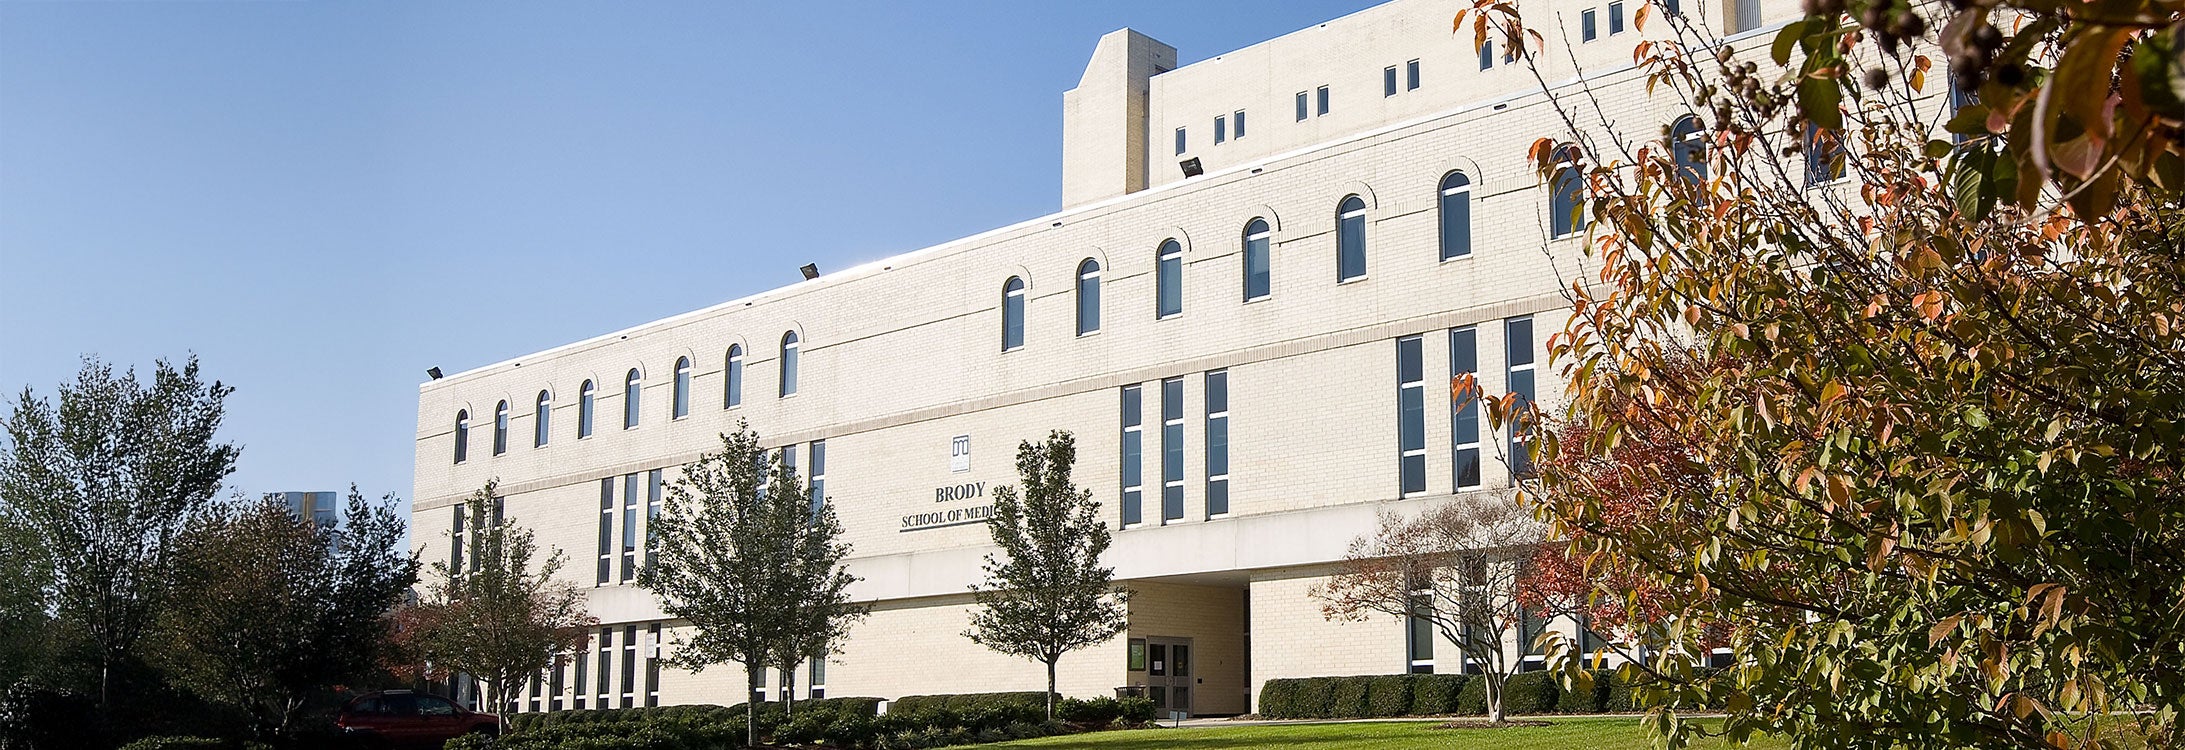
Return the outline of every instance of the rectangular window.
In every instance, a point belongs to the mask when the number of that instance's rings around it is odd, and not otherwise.
[[[1321,86],[1317,88],[1317,115],[1327,115],[1330,110],[1330,92],[1328,86]]]
[[[1175,154],[1180,155],[1184,154],[1187,149],[1187,143],[1186,128],[1179,127],[1175,131]]]
[[[612,565],[613,546],[614,496],[614,479],[611,477],[600,480],[600,497],[601,511],[598,527],[598,550],[597,585],[609,584]]]
[[[1216,116],[1214,120],[1214,143],[1218,145],[1222,143],[1226,142],[1228,136],[1227,131],[1227,121],[1225,116]]]
[[[825,687],[827,683],[827,664],[825,658],[814,658],[809,661],[809,675],[808,680],[811,699],[823,699],[825,695]]]
[[[661,624],[655,623],[649,626],[646,644],[645,665],[645,686],[646,690],[645,707],[655,707],[659,705],[661,632],[662,628]]]
[[[1206,512],[1209,519],[1229,514],[1229,424],[1227,404],[1227,370],[1206,372],[1205,381],[1206,418]]]
[[[528,686],[529,712],[534,713],[542,712],[544,693],[542,674],[534,673],[530,676]]]
[[[1589,42],[1594,40],[1598,37],[1597,22],[1597,11],[1589,8],[1581,12],[1581,20],[1582,40]]]
[[[1419,335],[1397,339],[1397,366],[1399,377],[1399,460],[1400,492],[1402,496],[1409,496],[1426,491],[1426,466],[1424,426],[1423,340]]]
[[[464,503],[454,506],[450,540],[450,569],[453,574],[460,575],[463,571],[465,528],[467,510],[468,506]]]
[[[645,523],[645,561],[647,565],[651,564],[657,551],[657,541],[653,523],[661,513],[664,492],[662,468],[648,471],[647,484]]]
[[[1451,409],[1453,487],[1459,490],[1478,487],[1481,483],[1480,405],[1478,396],[1480,392],[1476,385],[1464,394],[1452,396]],[[1471,326],[1449,331],[1452,377],[1477,374],[1477,330]]]
[[[1398,92],[1398,74],[1396,66],[1389,66],[1384,69],[1383,81],[1384,87],[1384,97],[1392,97]]]
[[[1420,72],[1421,64],[1420,60],[1415,59],[1406,62],[1406,90],[1417,90],[1421,85],[1421,79]]]
[[[602,627],[599,632],[599,645],[597,655],[596,707],[603,709],[609,707],[612,693],[612,664],[614,631],[613,627]]]
[[[1126,527],[1142,523],[1143,482],[1142,470],[1143,465],[1142,386],[1130,385],[1121,389],[1122,452],[1121,459],[1121,483],[1122,487],[1121,510],[1122,524]]]
[[[1408,657],[1411,673],[1430,674],[1434,672],[1434,659],[1436,631],[1433,624],[1434,610],[1434,601],[1431,593],[1413,593],[1410,603],[1410,612],[1407,618]]]
[[[1607,10],[1609,33],[1613,35],[1622,33],[1625,29],[1624,4],[1619,1],[1609,3]]]
[[[636,574],[636,563],[639,540],[637,518],[639,498],[639,475],[634,473],[623,476],[622,551],[619,580],[626,583],[632,581]]]
[[[588,677],[589,656],[581,647],[571,653],[571,659],[573,663],[572,696],[572,709],[583,710],[587,708],[588,703],[587,699],[589,686]]]
[[[1492,68],[1494,59],[1493,52],[1493,42],[1491,39],[1482,42],[1479,47],[1478,52],[1478,66],[1479,70],[1486,71]]]
[[[1163,450],[1162,467],[1163,474],[1162,509],[1164,523],[1183,519],[1184,512],[1184,429],[1183,378],[1169,378],[1162,381]]]
[[[625,626],[623,634],[623,656],[621,664],[621,694],[619,704],[621,708],[631,708],[635,706],[636,690],[636,668],[638,660],[638,628],[634,625]]]
[[[1304,121],[1308,116],[1308,93],[1302,91],[1295,94],[1295,112],[1297,121]]]
[[[567,659],[561,655],[557,655],[554,660],[554,664],[548,685],[548,710],[559,711],[564,709],[565,678],[567,669]]]
[[[1508,368],[1507,379],[1509,393],[1515,394],[1515,408],[1521,410],[1530,407],[1534,399],[1534,365],[1532,319],[1527,317],[1509,319],[1505,323]],[[1530,438],[1523,430],[1513,427],[1510,431],[1510,459],[1512,482],[1530,473],[1530,459],[1526,449]]]
[[[825,485],[827,450],[826,440],[815,440],[809,446],[811,465],[808,477],[809,513],[814,518],[818,517],[826,502]]]
[[[1240,110],[1232,114],[1233,127],[1232,136],[1235,138],[1242,138],[1246,135],[1245,124],[1246,120],[1244,111]]]

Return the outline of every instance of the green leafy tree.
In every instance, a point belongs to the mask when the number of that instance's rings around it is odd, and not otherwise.
[[[851,547],[840,541],[841,526],[829,504],[812,504],[795,471],[762,447],[756,434],[742,427],[721,437],[721,449],[685,466],[649,529],[655,553],[639,573],[638,584],[657,595],[666,614],[690,624],[689,636],[679,636],[667,662],[694,671],[729,662],[745,666],[749,694],[757,693],[767,665],[782,665],[787,673],[804,657],[831,653],[845,628],[866,610],[848,599],[848,587],[857,580],[841,566]],[[756,705],[748,705],[747,743],[757,744]]]
[[[375,668],[381,644],[387,641],[387,615],[416,581],[420,563],[402,546],[405,524],[392,509],[393,497],[373,505],[352,487],[341,527],[322,527],[276,503],[245,503],[225,510],[190,528],[181,538],[176,591],[159,615],[160,662],[175,682],[207,699],[247,710],[267,735],[287,728],[314,690],[367,678]]]
[[[53,402],[25,389],[7,420],[8,450],[0,453],[0,502],[28,538],[27,547],[46,553],[35,572],[50,574],[49,596],[59,629],[86,643],[102,710],[112,710],[111,682],[117,668],[142,659],[141,641],[150,631],[170,579],[179,537],[189,524],[208,509],[239,453],[234,445],[216,440],[229,387],[202,381],[194,356],[180,368],[159,361],[148,383],[92,358],[85,360],[74,383],[62,385]]]
[[[2178,3],[2061,4],[2029,0],[1952,4],[1815,0],[1763,56],[1739,53],[1686,17],[1668,16],[1675,39],[1646,41],[1636,52],[1646,84],[1701,113],[1701,168],[1688,159],[1693,142],[1619,130],[1584,86],[1549,91],[1568,128],[1532,148],[1544,181],[1575,168],[1587,200],[1586,275],[1570,287],[1574,315],[1548,347],[1569,386],[1569,429],[1543,433],[1531,496],[1581,560],[1601,571],[1644,570],[1674,600],[1672,625],[1653,636],[1652,701],[1726,705],[1728,735],[1787,734],[1797,747],[2104,747],[2138,734],[2155,747],[2176,742],[2185,675],[2185,484],[2179,481],[2185,410],[2185,207],[2179,204],[2175,98]],[[1459,21],[1535,54],[1513,4],[1485,1]],[[1715,675],[1695,669],[1687,655],[1710,630],[1728,634],[1734,666]],[[1979,96],[1954,108],[1928,77],[1936,49],[1950,56],[1952,80]],[[1628,523],[1614,517],[1636,487],[1676,523]],[[1707,731],[1663,709],[1654,723],[1675,743]],[[1541,417],[1507,402],[1490,404],[1496,420],[1534,422]],[[1596,460],[1634,444],[1660,461]],[[1814,185],[1808,170],[1843,174],[1846,183]]]
[[[1126,629],[1128,591],[1115,586],[1112,568],[1101,565],[1101,558],[1111,542],[1111,533],[1098,516],[1099,504],[1070,480],[1075,458],[1074,438],[1067,431],[1054,431],[1043,443],[1022,442],[1017,455],[1017,469],[1023,487],[1002,486],[995,489],[993,511],[986,527],[1003,556],[987,555],[984,565],[985,581],[973,590],[979,606],[965,635],[976,643],[1002,653],[1036,660],[1045,665],[1047,678],[1047,717],[1053,719],[1057,663],[1066,653],[1108,641]]]
[[[569,583],[554,579],[565,558],[559,550],[540,560],[532,531],[503,516],[495,482],[490,482],[465,501],[470,533],[467,565],[459,569],[445,562],[435,562],[432,567],[439,581],[410,622],[426,625],[418,635],[415,654],[435,666],[435,671],[468,674],[484,683],[493,714],[501,715],[520,681],[549,668],[558,654],[582,650],[589,642],[590,628],[598,622],[585,611],[583,596]]]
[[[51,640],[51,605],[47,588],[51,577],[45,553],[34,534],[15,515],[13,506],[0,503],[0,684],[13,685],[28,678],[45,663],[47,646]]]

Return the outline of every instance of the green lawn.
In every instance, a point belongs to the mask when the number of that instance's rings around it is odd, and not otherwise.
[[[1215,727],[1100,732],[975,746],[985,748],[1045,748],[1057,750],[1224,750],[1268,747],[1379,750],[1409,750],[1416,747],[1443,750],[1599,750],[1651,747],[1637,718],[1550,718],[1553,726],[1498,729],[1434,729],[1433,722],[1393,722]],[[1760,741],[1746,747],[1773,749],[1788,748],[1787,742]],[[1695,748],[1728,748],[1732,745],[1718,740],[1695,744]]]

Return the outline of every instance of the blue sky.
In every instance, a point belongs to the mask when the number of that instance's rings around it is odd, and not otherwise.
[[[0,2],[0,389],[51,394],[88,353],[125,366],[198,354],[209,374],[234,386],[225,435],[245,448],[232,487],[249,492],[360,487],[369,495],[410,492],[417,385],[431,365],[452,373],[790,283],[802,261],[833,270],[1048,213],[1059,206],[1060,104],[1102,33],[1129,25],[1177,47],[1186,63],[1369,7],[1373,0],[1267,0],[952,2],[909,3]]]

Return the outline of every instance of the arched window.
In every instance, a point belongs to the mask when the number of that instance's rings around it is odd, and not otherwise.
[[[550,441],[550,420],[552,408],[552,399],[550,391],[543,390],[538,393],[535,404],[534,425],[534,447],[545,447]]]
[[[1672,124],[1669,136],[1669,145],[1678,176],[1682,179],[1695,183],[1707,180],[1706,151],[1706,131],[1698,117],[1687,115]]]
[[[1338,281],[1342,282],[1364,277],[1367,272],[1366,240],[1365,235],[1365,203],[1357,194],[1346,197],[1339,205],[1337,221],[1338,265]]]
[[[632,429],[640,424],[640,402],[642,386],[642,375],[638,368],[632,368],[627,372],[624,399],[625,413],[624,417],[625,429]]]
[[[1026,291],[1024,281],[1018,277],[1011,277],[1005,282],[1002,303],[1002,351],[1009,351],[1023,347],[1024,342],[1025,310]]]
[[[688,415],[692,365],[689,357],[680,357],[676,362],[673,385],[671,418],[680,419]]]
[[[578,423],[578,435],[579,439],[591,437],[593,431],[596,395],[596,387],[592,380],[586,379],[580,387]]]
[[[1181,244],[1172,239],[1162,243],[1157,252],[1157,319],[1180,314],[1182,307],[1181,291],[1182,279]]]
[[[1256,217],[1246,225],[1243,235],[1243,293],[1245,302],[1266,297],[1271,294],[1270,234],[1268,222]]]
[[[465,462],[467,458],[469,419],[467,410],[459,410],[455,424],[453,462],[459,464]]]
[[[509,404],[505,399],[497,404],[494,420],[492,453],[497,456],[506,452],[507,444],[507,435],[509,424]]]
[[[1579,152],[1575,146],[1564,146],[1555,151],[1555,168],[1550,181],[1550,220],[1551,236],[1560,238],[1574,235],[1584,227],[1585,223],[1581,178],[1577,163]]]
[[[1805,155],[1805,185],[1809,187],[1835,181],[1844,178],[1847,173],[1847,160],[1838,134],[1824,131],[1809,122],[1806,127],[1803,148]]]
[[[1469,256],[1472,252],[1471,181],[1467,175],[1460,171],[1452,171],[1444,177],[1439,186],[1440,242],[1439,259],[1447,260]]]
[[[731,408],[741,404],[742,396],[744,353],[740,344],[732,344],[727,351],[725,369],[724,408]]]
[[[780,377],[779,396],[785,397],[797,393],[798,364],[798,352],[799,338],[795,331],[787,331],[781,340],[780,357]]]
[[[1081,336],[1098,331],[1100,327],[1100,265],[1096,259],[1086,258],[1078,267],[1076,292],[1077,298],[1076,325],[1077,334]]]

